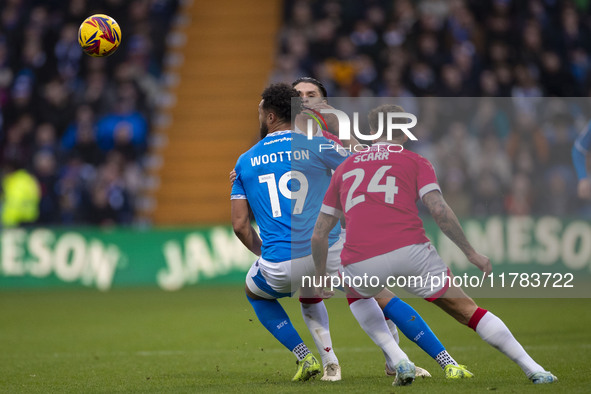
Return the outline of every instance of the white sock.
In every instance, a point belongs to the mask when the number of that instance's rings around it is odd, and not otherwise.
[[[362,328],[368,335],[382,350],[386,358],[386,362],[390,370],[394,370],[397,363],[404,359],[408,360],[408,356],[402,351],[394,339],[389,329],[381,309],[375,299],[372,298],[368,299],[360,299],[350,304],[350,309]]]
[[[512,360],[517,363],[528,377],[537,372],[544,371],[544,368],[538,364],[528,355],[524,349],[514,337],[510,331],[500,319],[489,311],[483,316],[476,327],[476,331],[482,339],[506,355]]]
[[[399,334],[396,325],[392,320],[388,319],[387,318],[386,323],[396,343],[399,344]]]
[[[329,322],[327,310],[323,301],[313,304],[309,304],[301,303],[301,309],[303,318],[312,336],[322,360],[323,366],[333,363],[338,365],[339,363],[332,347],[332,342],[329,329]]]
[[[292,351],[295,356],[297,357],[298,361],[302,361],[310,352],[306,345],[303,343],[301,343],[295,347]]]
[[[451,364],[452,365],[456,366],[459,364],[449,354],[446,350],[443,350],[435,357],[435,361],[437,361],[441,368],[445,369],[446,366]]]

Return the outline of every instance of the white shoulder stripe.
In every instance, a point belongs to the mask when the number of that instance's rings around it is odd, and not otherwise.
[[[424,186],[419,190],[419,197],[422,199],[424,195],[432,191],[437,190],[441,192],[441,190],[438,184],[436,183],[432,183]]]
[[[324,204],[322,204],[320,212],[324,213],[328,215],[334,216],[340,218],[343,216],[343,212],[333,207],[328,206]]]

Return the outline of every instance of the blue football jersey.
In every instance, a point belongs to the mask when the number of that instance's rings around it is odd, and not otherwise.
[[[301,257],[312,254],[310,241],[325,193],[328,188],[333,170],[347,158],[348,152],[336,146],[334,142],[322,137],[315,137],[310,140],[304,135],[288,131],[277,131],[266,136],[238,159],[235,169],[237,176],[232,188],[232,199],[243,198],[247,199],[259,228],[262,244],[262,256],[266,261],[279,262]],[[338,240],[341,226],[337,225],[331,232],[329,238],[329,246]]]

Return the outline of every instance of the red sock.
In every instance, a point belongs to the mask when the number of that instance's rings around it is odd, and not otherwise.
[[[347,297],[348,304],[350,305],[355,302],[361,299],[365,299],[364,298],[358,297]]]
[[[309,304],[316,304],[322,301],[323,299],[318,297],[310,298],[299,297],[299,299],[300,303]]]
[[[472,316],[469,321],[468,326],[474,330],[476,330],[476,328],[478,324],[482,318],[488,311],[479,307],[477,309]]]

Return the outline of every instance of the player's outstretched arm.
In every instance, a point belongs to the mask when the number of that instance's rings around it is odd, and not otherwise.
[[[489,258],[475,251],[467,239],[456,215],[446,202],[441,194],[437,189],[424,195],[422,200],[439,227],[444,233],[449,238],[461,249],[471,263],[475,265],[483,272],[488,275],[492,270],[491,264]]]
[[[261,254],[262,241],[252,226],[250,220],[248,200],[244,199],[235,199],[231,201],[231,218],[234,231],[237,236],[246,247],[253,253],[259,257]]]
[[[326,214],[327,213],[320,212],[314,230],[311,241],[312,253],[317,275],[322,276],[326,276],[326,263],[328,251],[328,240],[330,231],[334,228],[338,221],[337,217]]]

